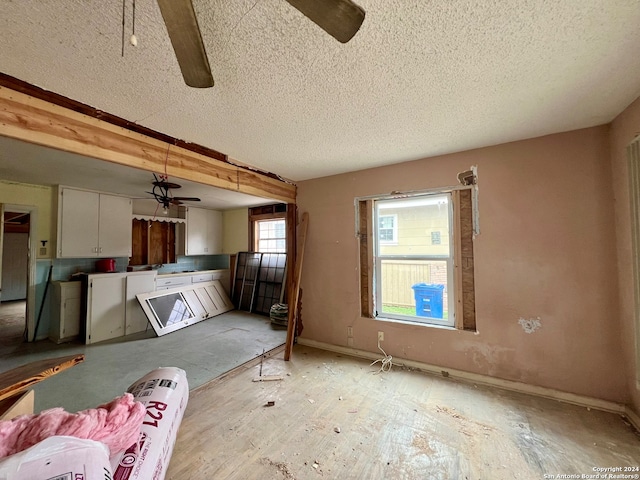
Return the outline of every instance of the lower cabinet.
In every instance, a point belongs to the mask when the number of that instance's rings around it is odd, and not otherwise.
[[[156,272],[139,272],[137,273],[128,273],[126,281],[126,296],[125,319],[125,335],[141,332],[146,330],[148,326],[148,320],[137,299],[136,295],[140,293],[146,293],[155,291],[156,287]]]
[[[88,275],[86,333],[85,344],[91,344],[125,335],[126,293],[126,274],[113,273],[109,274],[96,274]]]
[[[143,331],[147,328],[147,320],[136,299],[136,294],[140,293],[153,292],[155,288],[156,272],[152,271],[138,272],[98,274],[90,274],[87,279],[86,318],[86,330],[85,343],[90,344]]]
[[[53,302],[49,338],[56,343],[60,343],[73,340],[79,336],[80,330],[82,295],[81,281],[57,281],[52,283]]]

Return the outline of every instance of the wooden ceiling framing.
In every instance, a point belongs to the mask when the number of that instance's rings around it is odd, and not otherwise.
[[[197,146],[189,148],[182,142],[160,134],[154,136],[102,119],[111,117],[107,114],[94,110],[95,116],[89,115],[90,109],[85,106],[84,113],[5,86],[0,83],[0,135],[147,171],[166,171],[173,178],[181,178],[224,189],[295,204],[296,196],[296,186],[280,179],[273,175],[230,163],[223,154]],[[66,103],[74,102],[66,98]]]

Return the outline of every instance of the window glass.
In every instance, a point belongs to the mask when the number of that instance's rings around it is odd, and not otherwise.
[[[374,201],[377,230],[376,234],[374,274],[375,282],[375,304],[376,316],[426,323],[454,325],[452,293],[453,279],[452,203],[450,193],[441,193],[404,198],[382,199]]]
[[[277,219],[275,220],[267,220],[257,221],[257,251],[265,253],[269,252],[280,253],[286,253],[286,224],[284,219]]]

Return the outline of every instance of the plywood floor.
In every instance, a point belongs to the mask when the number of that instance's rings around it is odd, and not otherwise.
[[[562,474],[592,475],[594,467],[640,466],[640,436],[618,415],[535,397],[463,383],[451,379],[393,367],[391,372],[376,374],[378,367],[370,367],[370,362],[297,345],[291,362],[284,362],[281,355],[264,361],[263,375],[282,374],[284,381],[252,383],[259,372],[259,365],[244,369],[232,377],[210,383],[192,392],[166,478],[175,480],[192,479],[396,479],[520,479],[525,480],[555,478]],[[264,406],[274,400],[275,406]]]

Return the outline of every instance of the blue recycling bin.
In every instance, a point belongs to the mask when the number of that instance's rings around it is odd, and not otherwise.
[[[416,316],[435,318],[443,318],[443,297],[444,285],[440,284],[433,284],[420,283],[412,285],[416,304]]]

